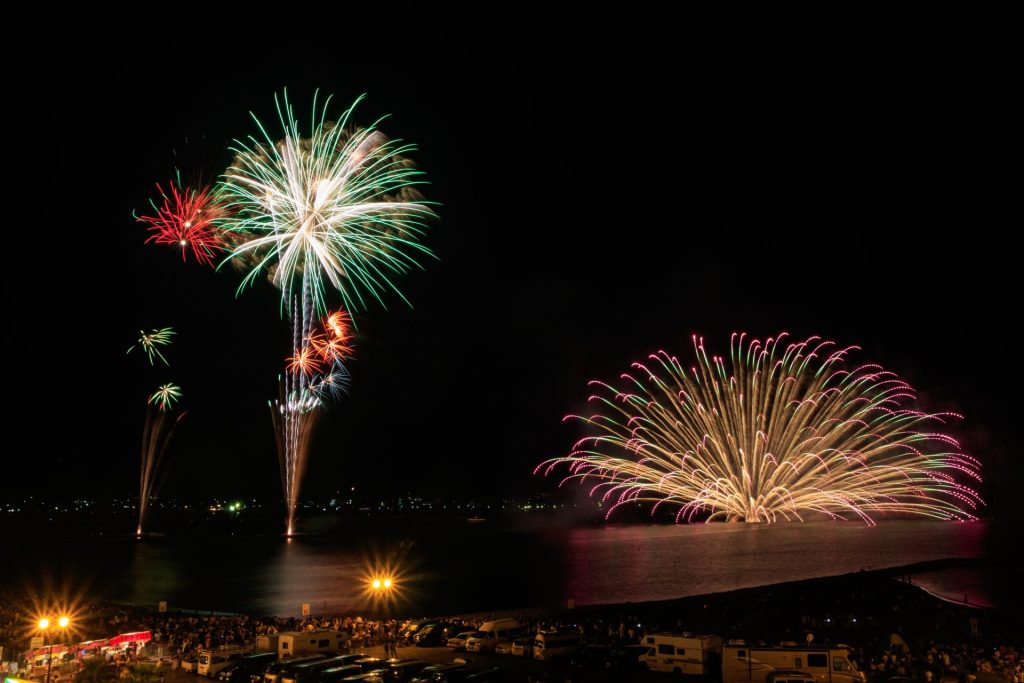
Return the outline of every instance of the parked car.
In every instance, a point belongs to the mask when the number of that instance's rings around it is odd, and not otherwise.
[[[497,642],[494,649],[494,654],[505,655],[511,654],[512,646],[512,640],[502,640]]]
[[[464,626],[448,622],[436,622],[425,626],[418,630],[413,637],[413,642],[416,646],[423,647],[434,647],[445,646],[449,638],[454,636],[461,632],[466,630]]]
[[[366,657],[364,656],[350,663],[360,666],[361,670],[365,673],[378,670],[383,670],[387,665],[386,661],[377,657]]]
[[[533,648],[533,636],[515,638],[511,644],[511,655],[532,658]]]
[[[417,674],[409,683],[461,683],[470,674],[465,664],[448,664],[446,665],[434,665],[427,667]]]
[[[249,654],[220,671],[217,677],[219,681],[227,681],[233,683],[251,683],[252,677],[258,677],[261,681],[266,671],[278,658],[275,652]]]
[[[498,642],[505,640],[509,641],[524,634],[520,623],[513,619],[501,619],[483,623],[478,630],[466,643],[466,652],[494,652]]]
[[[447,640],[447,647],[455,649],[457,651],[466,649],[466,644],[471,637],[475,636],[477,632],[474,630],[468,630],[457,634]]]
[[[398,660],[389,663],[387,681],[397,683],[405,683],[428,666],[427,662],[412,660]]]
[[[639,670],[643,670],[647,668],[640,660],[640,656],[646,651],[646,646],[642,645],[628,645],[626,646],[613,648],[608,656],[609,668],[628,670],[632,669]]]
[[[567,658],[581,648],[583,644],[580,634],[574,631],[543,631],[536,634],[534,638],[533,659],[548,661]]]
[[[403,629],[399,633],[399,640],[407,644],[411,644],[416,634],[423,628],[428,625],[436,622],[436,620],[422,620],[410,623]]]
[[[609,646],[595,645],[586,645],[576,651],[569,656],[569,663],[571,667],[589,670],[607,668],[611,668],[610,659],[612,650]]]
[[[341,680],[346,682],[353,681],[358,681],[361,683],[385,683],[384,674],[387,672],[383,670],[378,670],[371,672],[363,673],[348,677]]]
[[[349,677],[363,673],[361,667],[355,664],[347,664],[326,669],[320,672],[315,683],[336,683]]]
[[[327,658],[322,654],[312,654],[285,660],[279,660],[273,663],[266,669],[263,680],[266,683],[277,683],[283,672],[289,671],[291,667],[300,665],[305,662],[318,661]]]

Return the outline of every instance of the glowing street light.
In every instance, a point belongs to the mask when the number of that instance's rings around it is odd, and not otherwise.
[[[393,586],[393,580],[389,577],[382,578],[374,578],[371,583],[371,587],[376,591],[385,590],[390,590]]]
[[[43,634],[45,639],[47,635],[50,635],[48,653],[46,683],[50,683],[50,678],[52,666],[53,638],[49,631],[51,623],[49,618],[44,617],[39,619],[38,624],[38,628]],[[66,616],[61,616],[57,621],[57,626],[65,633],[70,623],[70,619]]]
[[[386,576],[384,577],[374,577],[369,584],[372,590],[374,601],[382,611],[382,616],[386,616],[388,605],[393,598],[392,590],[395,586],[391,577]]]

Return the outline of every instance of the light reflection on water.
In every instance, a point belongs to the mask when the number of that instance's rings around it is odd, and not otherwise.
[[[596,528],[505,528],[491,525],[454,522],[420,522],[354,528],[349,536],[299,537],[287,542],[281,537],[192,538],[180,535],[153,539],[71,539],[26,550],[54,572],[54,583],[73,582],[102,597],[153,606],[164,600],[176,608],[298,616],[302,603],[309,603],[314,614],[378,610],[365,591],[370,564],[392,564],[401,577],[396,594],[402,614],[441,614],[562,605],[571,597],[577,605],[658,600],[953,557],[984,557],[988,525],[892,520],[871,528],[859,523],[817,523],[766,525],[729,524],[662,526],[612,526]]]
[[[983,523],[957,524],[894,520],[871,527],[854,523],[816,522],[778,525],[728,524],[650,527],[611,527],[600,530],[579,530],[569,533],[569,543],[573,551],[567,558],[567,567],[577,604],[655,600],[725,591],[740,588],[896,566],[949,557],[977,558],[984,555],[986,527]]]

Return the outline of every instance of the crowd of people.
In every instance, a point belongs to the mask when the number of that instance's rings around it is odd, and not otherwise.
[[[616,646],[637,645],[646,633],[695,631],[766,644],[783,641],[848,643],[859,666],[873,683],[1024,683],[1023,655],[1016,630],[1003,635],[1007,623],[980,610],[946,604],[907,585],[888,580],[834,582],[823,580],[658,603],[488,614],[448,618],[449,623],[471,629],[496,616],[517,618],[527,632],[546,630],[576,630],[589,643]],[[259,636],[288,631],[327,629],[344,632],[345,650],[352,651],[383,644],[386,655],[397,655],[408,621],[371,619],[353,615],[283,618],[228,614],[171,612],[105,603],[81,605],[76,609],[74,634],[81,639],[110,637],[119,633],[149,631],[152,639],[141,651],[120,653],[120,666],[129,665],[133,659],[150,658],[175,667],[196,659],[200,650],[253,644]],[[16,662],[27,649],[32,630],[31,614],[20,606],[39,603],[37,598],[0,593],[0,661]]]

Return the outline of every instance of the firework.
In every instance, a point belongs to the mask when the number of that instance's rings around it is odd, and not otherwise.
[[[322,320],[320,329],[295,344],[295,355],[288,359],[287,372],[280,380],[280,390],[278,399],[270,403],[278,450],[287,515],[287,534],[292,534],[302,478],[305,470],[310,439],[319,409],[327,397],[335,397],[348,386],[348,373],[343,363],[351,355],[347,317],[344,311],[337,311]]]
[[[265,272],[281,291],[282,309],[292,322],[293,354],[289,359],[277,401],[271,402],[281,462],[289,535],[293,530],[296,505],[316,411],[326,397],[340,394],[349,380],[342,361],[351,353],[348,314],[340,310],[329,316],[321,329],[314,329],[317,317],[327,313],[326,296],[328,285],[338,292],[347,310],[363,309],[371,298],[382,302],[387,290],[403,296],[391,278],[419,266],[418,258],[433,255],[421,242],[427,220],[435,214],[417,190],[424,177],[404,155],[415,149],[412,145],[386,138],[377,128],[379,121],[363,129],[351,124],[350,118],[358,99],[335,122],[327,119],[330,97],[320,107],[314,97],[312,127],[304,138],[286,95],[275,99],[284,138],[276,141],[257,118],[260,136],[234,142],[235,159],[218,184],[217,195],[223,198],[223,212],[216,224],[229,235],[233,246],[226,260],[247,271],[239,290]]]
[[[419,267],[417,257],[432,254],[421,242],[426,220],[434,213],[415,188],[426,181],[403,155],[416,147],[384,137],[374,124],[364,129],[350,125],[350,116],[359,99],[335,122],[326,120],[330,97],[319,108],[314,97],[312,129],[308,138],[303,138],[286,94],[276,102],[285,138],[276,142],[257,119],[262,136],[234,142],[235,161],[223,176],[218,190],[225,200],[226,216],[218,223],[233,234],[238,242],[227,258],[241,261],[249,271],[242,284],[243,288],[266,269],[288,304],[296,294],[310,299],[318,314],[326,311],[325,280],[339,292],[348,311],[365,307],[367,296],[380,300],[387,289],[402,295],[389,276]]]
[[[169,244],[180,248],[183,261],[187,259],[189,251],[199,263],[212,266],[214,257],[226,248],[225,234],[217,225],[217,221],[223,217],[223,209],[210,188],[194,189],[188,187],[180,188],[180,181],[171,180],[168,184],[169,194],[157,183],[157,189],[162,199],[162,204],[150,201],[154,215],[136,216],[137,220],[148,225],[148,229],[151,234],[146,243]]]
[[[149,406],[144,427],[141,452],[139,514],[136,534],[141,535],[150,500],[157,494],[167,474],[165,456],[173,434],[185,413],[172,417],[163,407],[155,409]]]
[[[286,375],[280,382],[280,394],[278,399],[270,403],[280,467],[280,471],[287,515],[287,535],[292,536],[301,485],[307,461],[308,450],[313,428],[317,418],[321,401],[312,391],[294,390]]]
[[[171,337],[176,334],[173,328],[168,327],[157,330],[152,330],[148,333],[140,330],[140,336],[136,344],[129,348],[127,353],[131,353],[136,347],[140,348],[146,353],[151,366],[154,362],[154,356],[160,358],[166,366],[170,364],[157,347],[169,345],[172,341]]]
[[[140,478],[139,509],[137,536],[142,534],[143,526],[150,501],[157,493],[166,474],[164,459],[169,444],[176,428],[185,413],[176,416],[171,415],[175,402],[181,398],[181,388],[172,383],[164,383],[148,399],[147,412],[142,439]],[[167,364],[167,360],[160,352],[158,347],[168,345],[175,333],[172,328],[165,328],[148,333],[142,332],[137,345],[145,350],[152,366],[154,354]],[[136,347],[129,348],[129,353]]]
[[[310,349],[318,355],[323,362],[329,364],[340,363],[352,354],[352,349],[348,344],[350,337],[349,319],[346,311],[340,310],[333,313],[323,321],[323,331],[311,334],[308,339]]]
[[[168,410],[173,406],[174,402],[180,399],[181,395],[181,388],[172,383],[167,383],[159,387],[158,390],[151,395],[148,402],[154,405],[162,411]]]
[[[619,386],[594,381],[597,392],[589,398],[601,409],[590,417],[571,415],[564,419],[584,422],[588,431],[567,456],[546,461],[535,469],[546,474],[561,465],[569,469],[563,481],[591,482],[590,495],[610,504],[607,516],[624,503],[644,502],[677,507],[676,521],[697,519],[760,522],[803,519],[808,513],[822,513],[834,519],[859,518],[872,525],[877,513],[898,513],[950,520],[971,520],[982,501],[978,493],[960,481],[981,482],[979,461],[963,453],[958,442],[935,427],[961,417],[953,413],[925,413],[906,406],[917,398],[914,389],[894,373],[872,363],[846,367],[846,357],[859,347],[841,347],[817,337],[784,345],[785,333],[763,342],[733,334],[728,359],[706,353],[702,339],[693,338],[697,362],[689,368],[662,350],[620,377]]]

